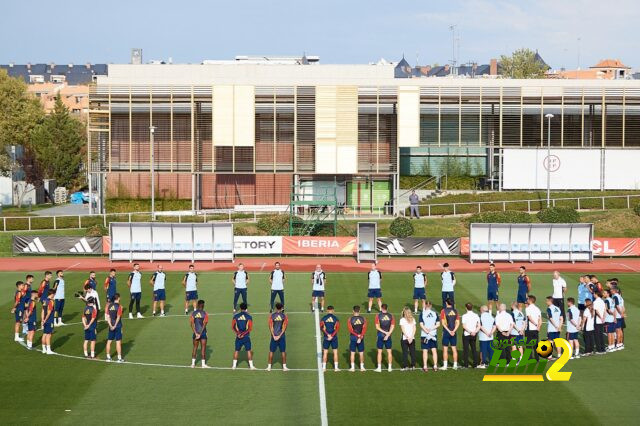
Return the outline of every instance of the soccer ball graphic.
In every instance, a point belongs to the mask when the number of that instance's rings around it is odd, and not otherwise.
[[[552,343],[550,341],[546,340],[542,340],[537,343],[536,351],[538,355],[539,355],[544,358],[548,358],[552,353],[553,349]]]

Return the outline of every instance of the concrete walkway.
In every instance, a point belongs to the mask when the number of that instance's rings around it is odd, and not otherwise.
[[[75,215],[89,215],[89,204],[64,204],[62,205],[57,205],[49,208],[33,211],[33,214],[39,216],[52,216]]]

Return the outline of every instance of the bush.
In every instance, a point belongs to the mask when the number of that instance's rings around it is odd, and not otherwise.
[[[104,236],[109,234],[109,229],[104,226],[100,224],[96,224],[86,229],[85,236],[90,237],[95,237]]]
[[[486,212],[472,215],[468,219],[469,223],[532,223],[532,216],[526,212],[508,210],[504,211]]]
[[[401,175],[399,179],[400,189],[409,189],[414,187],[422,183],[427,180],[433,177],[426,175]],[[434,180],[427,185],[419,189],[425,189],[436,190],[436,181]]]
[[[289,215],[285,214],[281,214],[279,215],[264,215],[259,217],[257,224],[257,228],[262,231],[267,235],[288,235],[289,231]]]
[[[441,189],[445,190],[477,190],[477,178],[470,176],[442,176]]]
[[[402,238],[410,236],[414,234],[414,229],[412,224],[408,218],[402,217],[396,217],[391,223],[389,230],[390,234],[394,236]]]
[[[636,214],[636,215],[640,216],[640,203],[638,204],[634,207],[634,211]]]
[[[580,217],[578,213],[575,209],[568,207],[553,207],[539,211],[536,215],[541,223],[580,223]]]

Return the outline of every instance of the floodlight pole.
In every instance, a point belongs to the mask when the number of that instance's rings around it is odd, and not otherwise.
[[[154,173],[155,169],[154,156],[154,135],[156,127],[152,125],[149,126],[150,134],[150,161],[151,189],[151,220],[154,221],[155,219],[155,180]]]
[[[551,207],[550,206],[550,180],[551,172],[550,170],[551,166],[550,149],[551,123],[550,119],[554,117],[554,115],[550,113],[545,115],[548,120],[548,130],[547,153],[547,162],[546,166],[547,172],[547,208]]]

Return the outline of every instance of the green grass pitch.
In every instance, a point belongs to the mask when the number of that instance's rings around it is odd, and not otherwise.
[[[183,313],[184,293],[179,273],[167,273],[167,318],[150,318],[152,287],[143,286],[143,319],[124,320],[123,343],[127,363],[120,365],[31,352],[13,341],[13,317],[10,313],[15,281],[24,277],[24,273],[0,273],[2,285],[0,360],[0,424],[36,423],[63,424],[95,423],[100,424],[194,424],[320,424],[320,407],[314,317],[310,312],[310,273],[287,273],[286,296],[289,325],[287,332],[288,367],[301,371],[282,372],[278,353],[273,372],[245,370],[247,364],[243,357],[238,371],[182,368],[190,365],[191,333],[187,317]],[[639,274],[619,274],[627,311],[626,350],[568,362],[563,371],[573,371],[570,382],[512,383],[482,383],[483,370],[464,370],[440,372],[348,372],[347,333],[346,321],[352,305],[366,303],[366,275],[362,273],[327,273],[327,303],[335,305],[343,325],[339,334],[342,373],[325,372],[328,424],[417,424],[434,423],[469,424],[507,422],[523,418],[543,424],[597,424],[608,422],[634,425],[640,410],[637,405],[638,349],[640,278]],[[234,336],[231,330],[232,288],[230,273],[200,273],[199,296],[206,300],[209,315],[209,366],[230,368]],[[52,339],[53,350],[61,354],[82,357],[81,303],[71,297],[85,279],[86,273],[68,272],[65,277],[67,297],[64,320],[69,325],[56,329]],[[269,336],[267,321],[269,290],[266,273],[250,272],[249,301],[255,324],[252,336],[256,366],[262,370],[266,365]],[[411,273],[383,273],[383,296],[395,317],[412,296]],[[455,299],[459,308],[468,300],[477,307],[486,301],[486,285],[483,273],[459,273]],[[530,274],[541,308],[551,289],[551,274]],[[372,314],[368,316],[370,324],[366,342],[366,367],[375,368],[375,333]],[[515,274],[504,273],[501,298],[510,303],[516,295]],[[428,273],[428,296],[440,310],[440,284],[436,273]],[[99,324],[97,355],[104,360],[105,323]],[[119,287],[125,309],[129,305],[124,272],[119,273]],[[577,274],[564,274],[569,286],[568,295],[576,297]],[[399,330],[393,338],[396,371],[400,368]],[[98,273],[99,284],[104,280],[105,272]],[[143,284],[149,279],[149,272],[143,273]],[[42,272],[36,272],[37,283]]]

